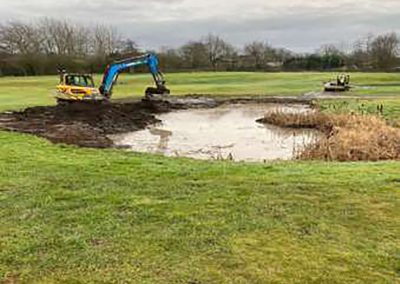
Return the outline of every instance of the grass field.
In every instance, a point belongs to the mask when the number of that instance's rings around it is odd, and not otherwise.
[[[347,99],[330,100],[320,101],[319,104],[321,106],[321,110],[328,112],[339,113],[352,113],[373,114],[377,114],[381,115],[391,123],[395,125],[400,126],[400,95],[397,99],[396,96],[388,97],[383,96],[382,98],[369,98]],[[377,108],[382,105],[382,112]]]
[[[175,159],[152,155],[128,153],[117,150],[97,150],[58,145],[28,135],[0,132],[0,283],[147,283],[400,283],[400,162],[362,163],[284,162],[261,164],[198,161],[187,159]],[[167,75],[174,94],[198,93],[294,95],[320,89],[320,81],[334,76],[329,74],[196,73]],[[52,104],[51,94],[56,77],[0,78],[0,110],[21,108],[28,105]],[[353,74],[354,83],[380,85],[374,89],[353,92],[390,101],[387,118],[396,117],[399,87],[394,86],[400,79],[398,74]],[[115,97],[122,97],[141,90],[148,77],[141,75],[137,77],[123,76]]]
[[[322,90],[322,82],[336,78],[336,73],[241,73],[237,72],[221,73],[203,72],[205,73],[175,73],[167,74],[168,85],[174,95],[195,94],[234,95],[299,95],[310,92]],[[0,78],[0,110],[12,109],[34,105],[45,105],[54,104],[53,94],[58,80],[58,76],[45,76],[43,77],[32,77]],[[372,86],[372,88],[355,89],[349,95],[357,95],[389,97],[400,95],[400,73],[391,74],[383,73],[352,73],[351,77],[354,84],[360,86]],[[151,76],[147,74],[131,75],[122,74],[119,79],[119,83],[114,90],[114,98],[120,98],[134,96],[138,97],[143,96],[145,87],[153,84]],[[94,78],[99,82],[102,76],[98,75]]]

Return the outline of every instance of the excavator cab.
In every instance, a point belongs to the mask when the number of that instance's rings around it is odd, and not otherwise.
[[[99,90],[95,86],[94,81],[92,75],[88,74],[67,73],[63,70],[60,74],[60,81],[56,91],[56,98],[58,102],[63,102],[86,101],[100,101],[105,98],[100,94]]]
[[[68,74],[66,75],[65,76],[65,81],[66,85],[73,86],[82,87],[95,88],[93,79],[91,75],[77,74]]]

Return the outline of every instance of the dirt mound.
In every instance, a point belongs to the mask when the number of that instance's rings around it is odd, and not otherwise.
[[[113,144],[111,140],[107,137],[102,129],[98,128],[91,127],[87,124],[82,123],[78,123],[68,124],[70,125],[61,124],[57,125],[49,126],[43,136],[44,137],[55,143],[59,143],[72,144],[84,147],[95,147],[100,148],[111,147]]]
[[[214,107],[222,103],[205,97],[186,97],[182,98],[170,97],[156,97],[151,100],[134,101],[130,100],[123,100],[114,102],[92,104],[84,103],[77,103],[54,106],[28,108],[19,112],[14,112],[0,113],[0,129],[4,130],[20,132],[32,134],[46,138],[55,143],[59,143],[72,144],[84,147],[89,147],[104,148],[113,146],[113,143],[107,136],[111,134],[123,133],[136,131],[159,122],[155,114],[179,109],[196,108],[207,108]]]
[[[109,134],[134,131],[145,128],[149,124],[158,123],[154,113],[166,111],[169,107],[161,104],[151,104],[144,102],[135,102],[122,104],[116,103],[100,104],[96,105],[88,104],[74,104],[65,106],[39,107],[29,108],[23,111],[0,114],[0,125],[2,129],[33,134],[46,138],[55,143],[60,143],[73,144],[86,147],[97,147],[102,148],[112,146],[112,141],[106,137]]]

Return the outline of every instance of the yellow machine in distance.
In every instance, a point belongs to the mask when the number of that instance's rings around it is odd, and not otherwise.
[[[60,81],[56,89],[56,98],[58,102],[69,101],[67,102],[76,101],[100,101],[104,99],[104,96],[101,95],[99,91],[95,86],[94,81],[92,75],[88,74],[81,74],[67,73],[64,71],[60,73]]]

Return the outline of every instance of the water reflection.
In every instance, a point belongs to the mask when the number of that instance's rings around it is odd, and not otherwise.
[[[183,156],[201,159],[225,159],[239,161],[257,161],[281,159],[292,159],[296,152],[315,139],[318,133],[312,130],[286,129],[270,125],[264,125],[256,123],[257,119],[262,117],[266,112],[278,108],[283,111],[292,112],[299,112],[310,111],[306,106],[298,105],[289,106],[272,104],[238,104],[236,105],[228,105],[211,109],[195,109],[178,111],[161,115],[157,118],[162,119],[162,124],[140,131],[118,135],[111,137],[117,145],[126,145],[134,151],[142,152],[159,153],[170,156]]]
[[[174,134],[170,131],[154,127],[150,127],[149,129],[149,133],[152,135],[157,136],[159,137],[159,141],[156,147],[156,152],[159,153],[165,153],[165,152],[168,148],[168,144],[170,136],[171,136]]]

